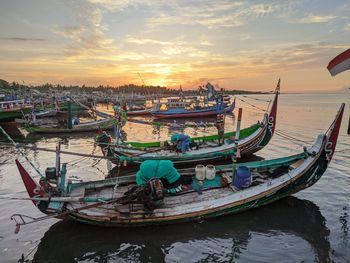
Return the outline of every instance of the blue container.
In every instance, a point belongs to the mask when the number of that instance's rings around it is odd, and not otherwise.
[[[248,167],[244,166],[239,166],[236,170],[234,174],[234,176],[233,185],[238,189],[244,189],[250,186],[251,184],[252,178],[251,173]]]

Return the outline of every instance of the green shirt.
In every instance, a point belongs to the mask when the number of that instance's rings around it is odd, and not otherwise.
[[[140,186],[148,182],[152,177],[162,178],[167,180],[169,184],[171,184],[178,180],[180,177],[180,175],[170,160],[147,160],[142,163],[139,170],[136,175],[136,182],[138,186]]]

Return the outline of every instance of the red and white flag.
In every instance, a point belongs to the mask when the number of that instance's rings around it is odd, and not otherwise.
[[[327,67],[327,68],[332,76],[334,76],[346,70],[350,69],[350,47],[349,49],[340,54],[330,61]]]

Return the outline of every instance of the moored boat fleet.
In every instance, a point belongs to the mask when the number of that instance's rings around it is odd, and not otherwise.
[[[220,91],[212,93],[212,88],[203,99],[191,99],[183,97],[154,101],[151,109],[141,102],[136,106],[126,103],[113,106],[114,113],[103,113],[94,107],[87,106],[71,97],[66,103],[67,107],[64,124],[36,122],[41,114],[49,118],[56,115],[61,109],[57,104],[45,113],[44,108],[37,112],[30,107],[30,117],[22,114],[26,120],[22,127],[31,133],[61,133],[97,131],[95,142],[101,149],[101,157],[115,164],[117,169],[127,171],[129,165],[138,166],[138,172],[126,172],[124,175],[97,181],[81,181],[73,180],[74,175],[70,174],[65,163],[60,163],[60,146],[56,150],[56,167],[48,167],[37,182],[27,170],[21,161],[15,161],[30,199],[44,215],[38,218],[17,214],[12,216],[19,232],[20,226],[50,218],[69,218],[88,224],[115,227],[127,227],[169,224],[199,220],[236,213],[263,206],[316,184],[327,168],[334,154],[345,105],[341,104],[330,127],[322,134],[318,136],[311,147],[301,149],[299,154],[275,159],[250,162],[241,162],[241,157],[253,154],[268,145],[276,129],[278,114],[278,99],[280,95],[280,81],[279,81],[270,104],[262,119],[250,126],[241,128],[242,108],[236,109],[236,130],[232,132],[225,132],[225,117],[235,111],[235,99],[224,94]],[[123,139],[122,133],[123,127],[130,117],[141,116],[148,114],[155,119],[199,118],[211,116],[218,133],[195,137],[180,133],[173,133],[166,141],[145,141],[144,137],[137,141],[128,141]],[[88,111],[93,121],[81,122],[74,113],[73,106],[80,110]],[[17,146],[6,132],[1,128],[2,132]],[[114,130],[112,134],[107,130]]]

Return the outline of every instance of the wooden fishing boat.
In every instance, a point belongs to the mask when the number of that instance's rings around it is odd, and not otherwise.
[[[150,111],[151,109],[148,104],[148,108],[147,106],[147,102],[144,100],[136,100],[126,103],[126,110],[127,116],[139,116],[150,115]]]
[[[195,146],[191,149],[183,153],[175,151],[168,141],[158,142],[127,142],[117,145],[109,143],[111,140],[106,133],[97,136],[96,141],[100,146],[105,156],[113,157],[112,162],[117,163],[124,161],[133,164],[138,164],[146,160],[157,160],[164,159],[171,160],[174,164],[179,165],[198,163],[206,161],[213,161],[231,158],[235,155],[238,148],[240,155],[248,155],[258,151],[268,144],[273,135],[276,124],[277,106],[279,90],[276,88],[275,96],[269,112],[265,114],[262,122],[260,122],[240,131],[238,140],[235,139],[237,133],[233,132],[224,134],[224,144],[219,144],[219,135],[206,136],[191,138],[191,142]]]
[[[30,113],[32,109],[32,106],[27,104],[22,100],[14,99],[16,100],[4,101],[0,101],[0,122],[8,121],[12,121],[16,118],[21,118],[26,114]]]
[[[97,131],[101,129],[105,130],[112,129],[113,129],[114,126],[116,122],[115,118],[108,118],[100,120],[91,122],[87,122],[74,125],[73,125],[71,129],[69,128],[60,126],[56,124],[52,125],[51,124],[47,125],[35,125],[29,124],[25,125],[25,129],[30,133],[39,133],[43,134],[60,133],[69,133],[84,132]]]
[[[332,124],[325,134],[320,135],[312,147],[305,147],[301,153],[287,157],[269,160],[229,165],[217,166],[214,179],[198,182],[194,168],[178,170],[182,177],[192,179],[192,184],[183,187],[181,192],[171,194],[166,191],[159,182],[153,180],[140,187],[135,187],[135,175],[126,176],[91,182],[73,182],[66,179],[66,168],[64,164],[60,171],[50,169],[47,174],[51,177],[42,178],[39,186],[16,159],[16,163],[30,198],[41,211],[50,215],[44,217],[31,220],[38,221],[48,218],[56,217],[61,218],[68,217],[84,223],[102,226],[115,227],[130,227],[151,225],[170,224],[216,217],[240,212],[265,205],[309,187],[316,183],[326,170],[334,154],[340,128],[345,105],[342,104]],[[238,189],[230,183],[230,178],[234,183],[237,177],[236,172],[242,166],[251,172],[250,183],[243,188]],[[17,223],[18,227],[29,222],[21,215],[16,215],[12,217]]]
[[[189,118],[202,117],[215,116],[218,114],[223,114],[232,113],[235,107],[235,101],[229,105],[225,105],[223,109],[220,109],[218,105],[207,106],[201,107],[197,107],[193,109],[187,109],[184,104],[177,105],[182,102],[176,102],[175,106],[170,106],[173,104],[170,102],[168,102],[168,109],[164,110],[151,110],[150,112],[154,117],[159,118]]]
[[[35,111],[34,113],[36,118],[40,118],[51,117],[56,116],[58,111],[57,109],[46,109],[48,110],[43,110]]]
[[[150,109],[137,109],[139,110],[134,109],[131,109],[127,110],[127,116],[134,116],[149,115],[150,113]]]

